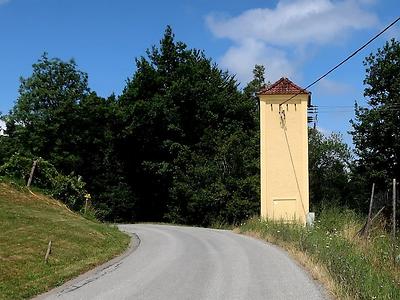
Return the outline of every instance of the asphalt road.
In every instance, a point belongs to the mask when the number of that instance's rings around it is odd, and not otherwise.
[[[108,299],[112,300],[129,299],[237,299],[308,299],[325,299],[323,289],[283,251],[276,247],[246,236],[239,235],[229,231],[200,228],[142,224],[134,225],[119,225],[122,230],[137,234],[141,242],[136,250],[117,263],[94,273],[48,294],[45,299]]]

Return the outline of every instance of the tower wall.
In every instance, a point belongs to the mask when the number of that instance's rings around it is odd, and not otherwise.
[[[308,136],[307,113],[309,94],[305,93],[298,95],[281,106],[279,105],[294,95],[294,94],[260,94],[260,133],[261,139],[260,143],[261,151],[261,217],[278,220],[282,219],[286,221],[297,220],[305,224],[307,215],[309,211],[308,153]]]

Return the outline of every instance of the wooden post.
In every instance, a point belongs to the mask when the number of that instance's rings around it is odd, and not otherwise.
[[[370,200],[369,211],[368,215],[367,222],[364,234],[365,237],[368,237],[369,231],[371,224],[372,209],[373,205],[374,191],[375,187],[375,183],[373,183],[372,188],[371,196]]]
[[[34,160],[31,170],[29,178],[27,183],[27,187],[29,188],[31,184],[33,178],[34,172],[38,162],[38,160]]]
[[[395,265],[396,263],[396,179],[393,179],[393,195],[392,193],[393,200],[392,227],[392,239],[393,261]]]
[[[45,263],[49,262],[48,261],[49,256],[51,252],[51,248],[52,242],[50,239],[48,246],[45,257]]]
[[[88,199],[86,196],[85,200],[84,213],[86,215],[88,203]]]
[[[384,210],[385,206],[383,206],[375,215],[371,220],[371,223],[378,217],[380,213]]]
[[[85,196],[85,200],[84,213],[86,215],[89,202],[89,200],[91,197],[91,195],[89,194],[85,194],[84,198]]]

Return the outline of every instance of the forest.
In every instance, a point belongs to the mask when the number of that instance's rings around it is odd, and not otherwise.
[[[63,201],[72,209],[81,212],[85,205],[85,197],[90,199],[90,206],[95,217],[100,220],[119,222],[153,221],[208,226],[215,224],[237,224],[259,213],[260,194],[259,145],[259,116],[257,92],[264,86],[268,66],[256,65],[253,70],[254,78],[243,88],[229,72],[222,70],[201,50],[189,48],[185,43],[177,41],[171,27],[167,27],[159,43],[145,51],[145,55],[136,59],[136,69],[127,81],[121,94],[101,97],[89,87],[88,74],[81,70],[73,59],[64,62],[45,53],[32,65],[32,75],[20,79],[19,95],[11,111],[1,116],[7,127],[5,135],[0,136],[0,176],[26,181],[35,160],[37,165],[32,185]],[[354,150],[344,143],[339,133],[325,135],[311,126],[309,132],[310,208],[317,212],[324,206],[348,207],[364,214],[368,209],[369,195],[372,183],[376,183],[378,204],[385,201],[392,178],[400,178],[400,42],[391,40],[365,58],[364,94],[369,107],[355,106],[355,118],[351,121]]]

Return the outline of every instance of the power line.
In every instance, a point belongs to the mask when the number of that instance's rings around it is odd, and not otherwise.
[[[322,114],[327,113],[334,113],[332,114],[339,113],[353,113],[355,112],[354,107],[350,106],[322,106],[322,108],[319,107],[321,106],[311,106],[308,110],[308,114],[311,115],[316,115],[322,113]],[[384,106],[376,108],[372,108],[377,112],[391,112],[395,113],[400,112],[400,104],[394,104],[392,105]],[[312,118],[314,117],[309,117]]]
[[[311,104],[310,109],[317,108],[353,108],[356,106],[354,105],[318,105],[312,105]],[[379,108],[396,107],[400,107],[400,103],[391,103],[393,104],[388,104],[377,106],[379,105],[375,105],[376,107],[374,108]]]
[[[339,63],[317,79],[302,90],[298,92],[294,95],[281,103],[280,103],[279,107],[280,106],[284,104],[300,94],[305,90],[306,90],[312,86],[331,73],[349,60],[366,47],[377,38],[385,32],[391,27],[397,23],[400,19],[400,17],[399,17],[391,23],[382,30],[367,42],[363,45],[360,47],[346,58]]]
[[[348,106],[321,106],[323,107],[317,106],[311,106],[308,110],[309,114],[310,113],[325,111],[354,111],[354,107]],[[364,109],[378,111],[396,111],[400,110],[400,104],[398,105],[390,105],[371,108],[360,107],[360,109]]]

